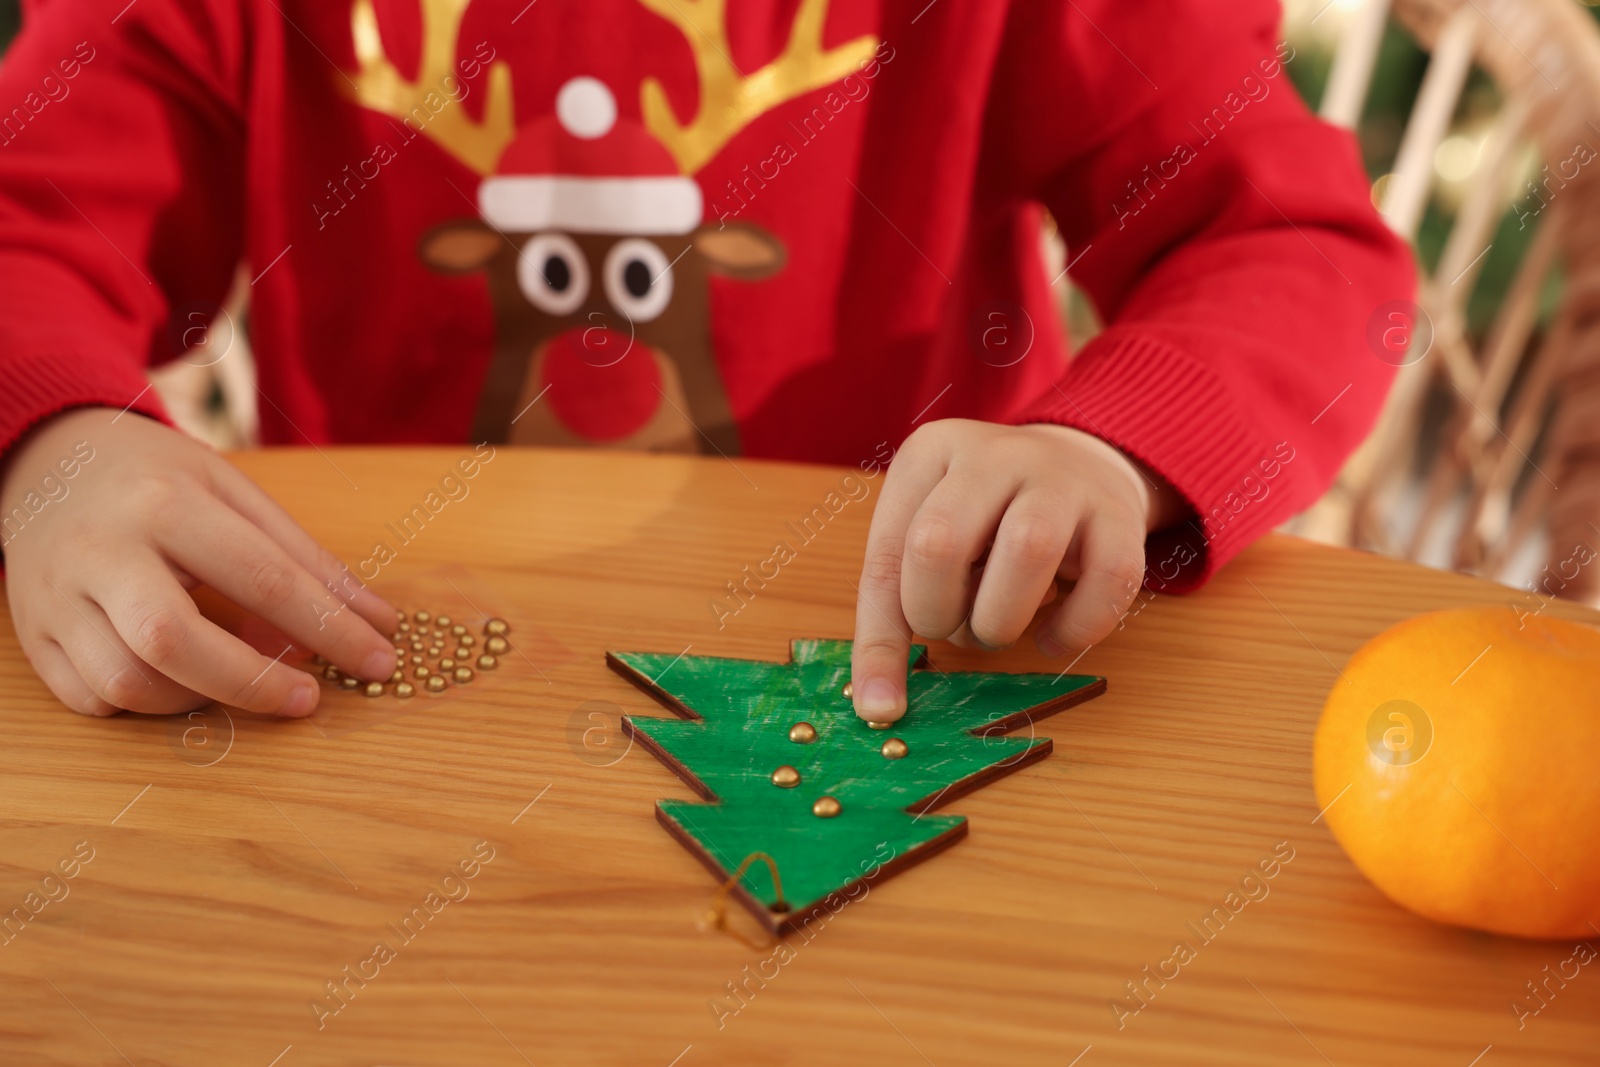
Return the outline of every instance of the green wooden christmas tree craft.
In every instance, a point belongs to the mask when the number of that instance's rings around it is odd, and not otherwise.
[[[778,868],[781,898],[766,865],[752,863],[731,889],[770,930],[783,934],[823,907],[855,894],[858,883],[893,873],[954,843],[967,832],[966,818],[927,813],[1011,771],[1050,754],[1049,738],[999,736],[1104,692],[1105,680],[1094,676],[939,671],[927,663],[922,645],[912,648],[907,715],[890,730],[874,730],[856,716],[843,688],[850,677],[850,641],[796,640],[790,663],[635,652],[608,653],[608,665],[678,714],[680,719],[623,717],[624,728],[709,803],[663,799],[656,806],[659,821],[721,879],[728,880],[754,852],[770,855]]]

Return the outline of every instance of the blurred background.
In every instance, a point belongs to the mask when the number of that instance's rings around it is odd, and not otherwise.
[[[1600,491],[1600,166],[1588,165],[1600,156],[1600,10],[1580,0],[1284,0],[1283,38],[1295,49],[1285,71],[1309,107],[1356,134],[1375,205],[1416,251],[1420,275],[1417,307],[1383,309],[1367,329],[1373,354],[1402,368],[1378,427],[1322,502],[1284,528],[1290,533],[1491,578],[1525,592],[1512,599],[1533,609],[1553,595],[1599,604]],[[1063,311],[1076,342],[1096,330],[1093,312],[1078,293],[1063,291]]]
[[[1323,501],[1286,527],[1289,532],[1488,577],[1541,598],[1558,595],[1600,604],[1600,566],[1590,567],[1600,545],[1600,177],[1600,53],[1600,13],[1585,0],[1285,0],[1283,36],[1295,49],[1285,71],[1310,107],[1356,134],[1377,208],[1417,250],[1422,277],[1416,306],[1383,309],[1368,329],[1374,354],[1401,367],[1397,386],[1377,429]],[[203,345],[152,375],[170,410],[186,429],[222,448],[250,446],[256,435],[254,374],[248,344],[248,311],[240,297],[217,324],[199,331]],[[1099,328],[1090,305],[1064,280],[1059,283],[1061,311],[1076,346]],[[0,0],[0,49],[8,45],[19,27],[18,0]],[[1050,231],[1044,244],[1053,277],[1066,261],[1066,250]]]

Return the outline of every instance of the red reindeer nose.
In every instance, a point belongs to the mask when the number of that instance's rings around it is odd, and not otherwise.
[[[661,403],[660,373],[650,348],[627,334],[599,326],[572,328],[549,341],[545,349],[542,372],[543,386],[549,389],[546,399],[557,419],[573,434],[595,442],[618,441],[643,429]]]

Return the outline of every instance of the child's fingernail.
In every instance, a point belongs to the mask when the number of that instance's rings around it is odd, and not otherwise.
[[[1040,651],[1047,656],[1053,658],[1059,657],[1065,654],[1066,650],[1063,646],[1048,636],[1039,635],[1036,640],[1036,644]]]
[[[285,717],[302,717],[310,713],[314,707],[319,693],[315,685],[301,685],[297,684],[291,691],[289,696],[280,709],[279,714]]]
[[[382,652],[375,652],[365,661],[361,674],[370,680],[380,680],[388,678],[393,672],[395,665],[394,651],[390,649]]]
[[[898,693],[892,683],[884,679],[873,679],[864,683],[856,693],[858,711],[865,713],[879,713],[901,711],[902,707]]]

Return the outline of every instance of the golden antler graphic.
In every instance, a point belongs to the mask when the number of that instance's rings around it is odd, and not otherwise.
[[[413,121],[413,126],[483,176],[492,173],[501,153],[514,137],[510,68],[503,62],[490,63],[485,74],[487,96],[480,123],[471,119],[460,100],[453,99],[445,87],[446,78],[461,80],[456,61],[460,21],[471,0],[421,0],[423,28],[421,64],[415,81],[406,80],[386,54],[371,0],[355,0],[351,13],[352,36],[359,67],[352,78],[355,88],[346,90],[361,105],[399,119]],[[425,104],[430,93],[443,103],[442,109]]]
[[[676,25],[691,48],[699,77],[699,111],[688,125],[678,123],[658,78],[645,78],[640,91],[645,127],[670,150],[683,173],[692,174],[705,165],[735,134],[761,114],[789,100],[843,78],[868,60],[878,44],[874,36],[862,36],[830,50],[822,50],[821,38],[829,0],[801,0],[786,47],[775,60],[746,77],[732,65],[726,29],[726,0],[640,0],[643,6]]]

